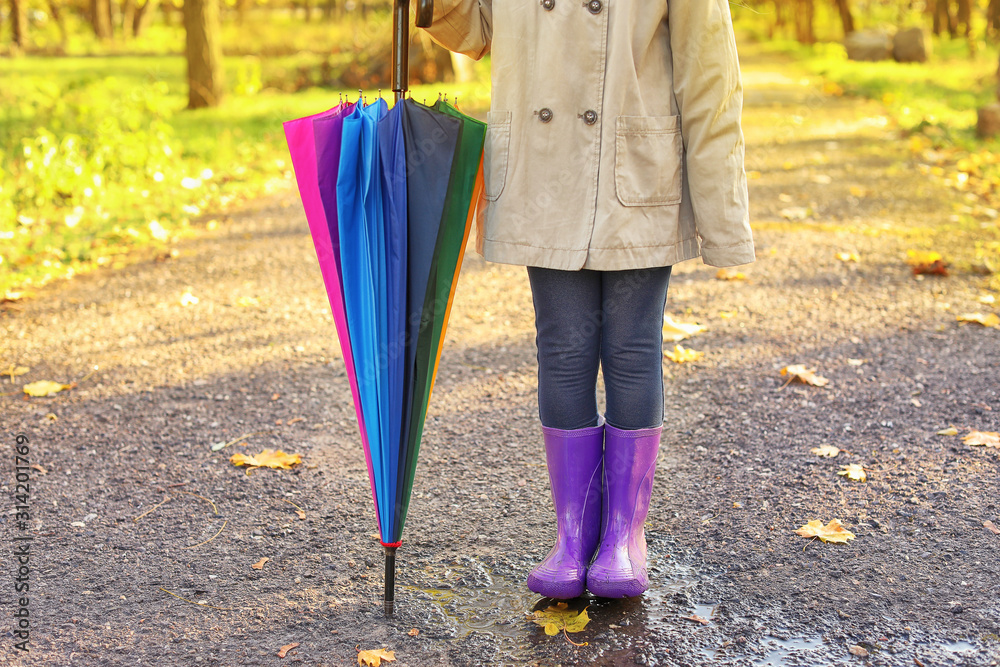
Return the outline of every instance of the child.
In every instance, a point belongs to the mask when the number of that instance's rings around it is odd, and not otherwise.
[[[539,372],[539,410],[557,519],[557,542],[548,557],[529,574],[528,587],[541,595],[564,599],[590,593],[615,598],[640,595],[648,586],[644,529],[663,421],[662,318],[672,264],[699,256],[709,265],[724,267],[754,262],[743,161],[742,88],[728,0],[436,0],[430,35],[444,46],[477,59],[492,53],[492,100],[485,151],[485,197],[480,245],[487,261],[527,266],[535,307]],[[606,415],[600,417],[596,402],[596,382],[599,365],[606,385]]]

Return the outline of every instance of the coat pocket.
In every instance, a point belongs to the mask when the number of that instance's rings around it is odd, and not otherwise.
[[[659,206],[680,204],[682,196],[683,164],[684,156],[680,120],[680,116],[644,117],[619,116],[617,120],[616,133],[615,177],[617,197],[623,206]]]
[[[484,151],[484,180],[485,198],[490,201],[496,201],[501,195],[505,185],[508,166],[508,158],[511,133],[511,111],[492,111],[487,114],[487,130]]]

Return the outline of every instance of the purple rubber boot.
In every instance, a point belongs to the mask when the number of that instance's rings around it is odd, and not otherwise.
[[[541,595],[558,599],[571,599],[583,595],[587,576],[587,567],[597,547],[600,534],[604,427],[603,423],[596,427],[574,430],[565,430],[543,427],[547,463],[557,520],[557,537],[555,545],[547,556],[528,576],[527,583],[531,590]]]
[[[605,444],[602,534],[598,552],[587,573],[587,587],[593,595],[608,598],[621,598],[641,595],[649,586],[646,560],[647,554],[644,525],[648,513],[656,462],[662,427],[630,431],[618,429],[608,425],[606,429]]]

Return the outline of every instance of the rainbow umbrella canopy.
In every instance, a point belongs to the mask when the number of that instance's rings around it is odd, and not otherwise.
[[[342,103],[322,113],[283,124],[298,185],[344,357],[369,474],[380,537],[386,556],[385,613],[392,614],[396,550],[401,544],[424,423],[440,357],[461,264],[482,187],[482,161],[486,127],[443,100],[430,107],[404,97],[405,85],[398,74],[407,70],[404,66],[394,68],[395,105],[390,109],[385,101]],[[396,46],[409,42],[400,38],[399,22],[409,18],[406,0],[396,0]],[[425,21],[430,18],[425,5],[420,11]]]

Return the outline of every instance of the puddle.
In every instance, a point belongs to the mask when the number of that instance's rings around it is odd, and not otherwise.
[[[947,642],[940,647],[946,652],[962,654],[963,653],[973,653],[978,651],[977,647],[966,641],[959,640],[955,641]]]
[[[779,667],[796,664],[820,664],[816,659],[821,657],[817,654],[825,647],[820,637],[808,638],[797,638],[783,639],[770,636],[762,640],[767,652],[764,656],[753,661],[754,667]]]
[[[401,586],[397,592],[397,616],[406,609],[423,620],[423,632],[482,646],[488,642],[493,664],[524,664],[551,640],[525,619],[532,610],[544,608],[554,602],[537,596],[527,588],[521,575],[516,576],[505,566],[490,567],[474,558],[465,558],[449,564],[435,564],[409,573],[413,585]],[[690,637],[715,625],[716,604],[695,603],[689,599],[689,590],[702,581],[692,568],[674,563],[666,556],[653,556],[650,563],[651,589],[643,597],[626,600],[607,600],[585,597],[571,602],[572,607],[582,609],[587,606],[591,622],[584,633],[573,638],[589,642],[598,665],[622,652],[634,654],[638,645],[649,647],[656,630],[676,632],[681,628]],[[706,627],[680,618],[696,615],[711,621]]]

